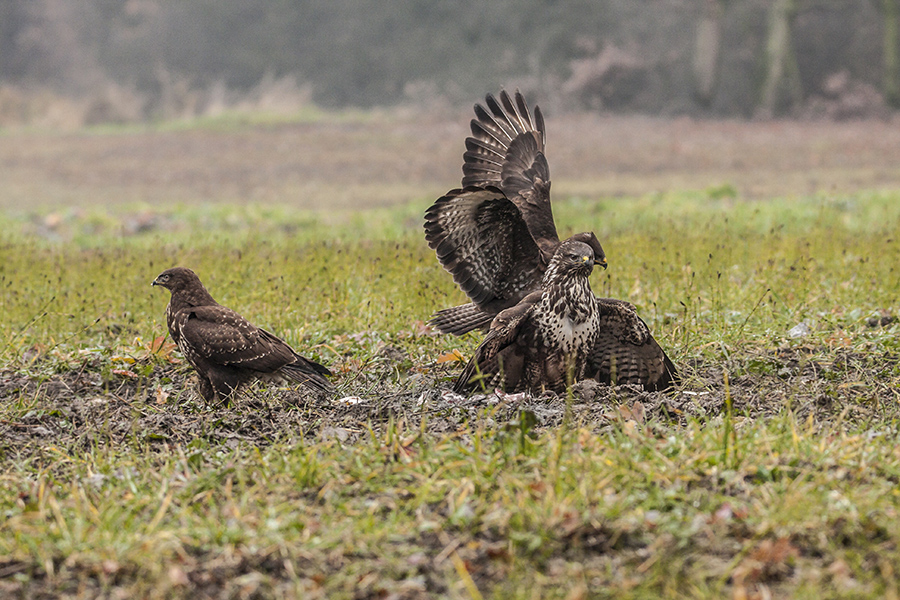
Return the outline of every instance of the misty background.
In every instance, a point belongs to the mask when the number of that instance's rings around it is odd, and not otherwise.
[[[312,104],[326,109],[406,105],[426,107],[466,104],[502,87],[518,87],[552,109],[714,117],[887,118],[900,103],[898,47],[899,0],[495,0],[489,3],[473,0],[298,0],[0,0],[0,125],[27,123],[74,126],[108,122],[136,122],[217,114],[229,110],[293,111]]]

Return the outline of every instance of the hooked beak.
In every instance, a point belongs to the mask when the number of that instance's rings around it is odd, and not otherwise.
[[[608,266],[607,262],[605,258],[601,258],[599,259],[595,259],[594,264],[596,266],[602,267],[605,270]]]

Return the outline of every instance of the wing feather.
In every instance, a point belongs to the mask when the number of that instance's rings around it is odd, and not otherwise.
[[[487,109],[480,105],[475,106],[476,118],[471,121],[472,136],[466,139],[462,185],[497,186],[520,208],[530,233],[548,260],[559,242],[553,219],[550,201],[550,179],[549,166],[544,154],[545,144],[544,121],[541,111],[536,107],[533,117],[522,94],[517,90],[514,99],[505,90],[500,92],[498,99],[489,93],[485,99]]]
[[[489,167],[485,169],[479,162],[486,156],[491,156],[496,160],[505,161],[514,140],[523,135],[530,136],[535,135],[539,141],[540,153],[544,148],[543,118],[537,107],[535,113],[539,118],[533,119],[522,94],[517,91],[515,105],[505,90],[500,92],[500,102],[490,93],[485,98],[488,109],[479,104],[474,106],[475,117],[470,124],[472,136],[466,139],[467,152],[464,156],[463,173],[464,171],[463,185],[502,185],[502,176],[497,170]]]
[[[179,327],[182,339],[200,357],[211,363],[238,367],[266,373],[273,372],[294,361],[295,352],[279,338],[255,326],[236,312],[221,305],[194,307],[179,312]]]
[[[530,235],[518,209],[498,188],[469,187],[461,190],[454,190],[438,200],[425,213],[426,240],[446,270],[451,273],[456,283],[481,310],[494,314],[516,303],[540,284],[543,268],[541,252]]]
[[[631,384],[640,385],[650,391],[666,389],[678,381],[677,371],[669,358],[653,337],[647,325],[640,317],[631,303],[608,298],[596,298],[601,318],[600,334],[588,362],[586,377],[595,379],[602,383]]]
[[[454,391],[460,393],[482,384],[489,389],[500,385],[510,392],[518,391],[524,381],[524,363],[528,345],[532,342],[534,326],[530,320],[535,304],[540,300],[541,292],[533,292],[516,305],[499,313],[491,323],[490,328],[484,339],[458,378],[454,386]]]
[[[504,90],[500,94],[500,99],[502,106],[502,113],[506,116],[507,120],[517,133],[522,133],[533,128],[533,124],[522,94],[517,89],[515,105],[512,101],[508,93]],[[524,108],[524,110],[519,109]]]

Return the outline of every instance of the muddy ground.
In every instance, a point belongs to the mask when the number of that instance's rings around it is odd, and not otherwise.
[[[554,394],[530,395],[481,394],[466,398],[450,392],[450,381],[460,366],[449,364],[402,369],[410,363],[398,350],[389,348],[366,374],[338,383],[339,393],[333,397],[318,397],[303,390],[252,386],[230,406],[208,406],[197,396],[193,372],[185,365],[154,366],[148,377],[104,374],[90,366],[41,378],[11,371],[0,372],[0,403],[7,407],[8,418],[0,420],[0,453],[8,459],[46,464],[50,472],[67,467],[58,461],[61,452],[76,454],[97,446],[118,445],[170,453],[201,439],[209,448],[264,447],[274,443],[311,443],[332,439],[344,444],[372,444],[370,430],[379,436],[389,424],[436,435],[477,430],[529,427],[534,434],[568,422],[601,433],[612,428],[653,428],[656,435],[721,418],[732,401],[735,426],[791,410],[799,423],[851,428],[870,427],[876,435],[900,415],[900,355],[794,345],[769,349],[747,349],[737,358],[681,365],[682,382],[671,391],[648,393],[630,386],[606,387],[589,382],[576,384],[571,400]],[[284,557],[260,551],[212,556],[200,547],[184,549],[183,561],[170,574],[199,598],[266,597],[281,587],[289,596],[296,576]],[[67,564],[65,579],[55,578],[37,564],[0,560],[0,592],[30,598],[55,597],[60,591],[76,597],[98,597],[112,589],[126,590],[137,575],[134,565],[87,565]],[[417,552],[410,555],[412,577],[394,583],[397,589],[357,590],[357,597],[421,598],[446,593],[447,548],[457,548],[445,534],[425,534],[416,543]],[[580,526],[571,532],[575,560],[643,561],[644,545],[638,532],[596,530]],[[488,587],[504,578],[501,566],[507,540],[482,539],[461,549],[476,582]],[[308,565],[301,556],[296,567],[307,573],[334,574],[344,566],[310,554]],[[241,576],[266,577],[266,586],[254,591],[241,583]],[[27,584],[12,577],[18,573],[28,573]],[[10,407],[23,406],[14,418]],[[772,578],[773,583],[784,580],[784,573]]]
[[[66,461],[58,461],[61,454],[76,456],[99,446],[114,445],[172,454],[199,440],[208,448],[265,447],[273,443],[308,444],[334,439],[343,444],[371,444],[390,425],[437,436],[475,431],[509,429],[519,436],[524,423],[535,434],[566,422],[602,433],[613,428],[652,428],[655,436],[720,419],[727,411],[730,398],[737,431],[746,423],[791,411],[799,424],[852,429],[869,428],[872,435],[885,435],[900,415],[900,354],[791,344],[775,349],[745,348],[728,358],[680,364],[682,382],[670,391],[649,393],[630,386],[608,387],[589,382],[576,384],[571,400],[551,393],[539,396],[493,393],[462,397],[448,391],[459,364],[413,365],[401,351],[388,346],[366,370],[337,383],[339,393],[332,397],[318,397],[301,389],[251,386],[230,406],[209,406],[197,395],[193,371],[185,364],[154,366],[146,378],[113,373],[88,363],[75,370],[40,377],[7,370],[0,373],[0,404],[6,407],[0,426],[0,452],[7,460],[44,465],[50,475],[65,477]],[[293,556],[243,549],[217,555],[201,548],[184,547],[182,559],[167,575],[195,598],[263,598],[296,593],[297,573],[315,574],[310,581],[340,572],[347,565],[321,555]],[[465,559],[475,582],[484,590],[504,580],[503,554],[509,541],[481,534],[465,547],[441,532],[420,534],[408,555],[409,577],[356,589],[355,598],[425,598],[448,593],[449,549]],[[49,574],[47,565],[0,559],[0,594],[21,598],[92,597],[125,598],[140,576],[135,565],[66,563],[63,578]],[[549,568],[564,568],[567,560],[592,564],[641,564],[648,543],[641,530],[610,530],[581,524],[565,534]],[[805,550],[816,569],[829,567],[815,543]],[[769,585],[789,584],[789,571],[763,574]],[[752,535],[733,531],[736,540]],[[733,553],[731,548],[709,551]],[[378,560],[362,555],[355,560]]]
[[[577,425],[600,431],[622,420],[679,427],[691,419],[706,420],[722,414],[730,395],[734,415],[741,419],[755,419],[791,410],[799,421],[823,423],[840,418],[844,424],[888,421],[900,411],[900,357],[890,353],[878,354],[797,346],[749,353],[729,360],[681,365],[682,384],[667,392],[647,392],[632,386],[611,387],[583,381],[575,386],[571,400],[552,393],[541,395],[491,393],[463,397],[449,391],[455,367],[415,368],[402,374],[385,360],[362,381],[339,382],[335,397],[317,396],[300,388],[249,387],[231,406],[209,406],[198,397],[194,373],[186,366],[156,366],[148,378],[113,376],[105,381],[99,372],[83,369],[40,378],[8,371],[0,372],[0,403],[10,406],[17,403],[29,406],[21,417],[0,422],[0,450],[7,456],[39,456],[48,442],[59,448],[84,448],[97,443],[183,446],[200,437],[210,444],[265,446],[277,442],[336,438],[345,444],[368,440],[370,425],[377,430],[390,420],[404,422],[413,429],[440,435],[480,425],[499,427],[518,420],[524,410],[533,421],[535,432],[560,425],[568,417]]]

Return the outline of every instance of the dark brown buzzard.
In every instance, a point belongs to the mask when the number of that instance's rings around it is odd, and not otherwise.
[[[499,350],[489,351],[489,347],[505,348],[506,356],[520,356],[525,345],[544,343],[530,333],[520,335],[521,318],[531,323],[531,306],[546,293],[547,268],[561,247],[551,210],[549,165],[544,154],[546,137],[543,117],[537,105],[531,114],[522,94],[517,91],[513,99],[505,90],[497,97],[486,95],[486,107],[475,104],[476,118],[471,121],[472,136],[466,139],[462,187],[438,199],[425,213],[426,239],[441,263],[472,302],[436,312],[430,322],[443,333],[461,334],[489,326],[489,333],[467,369],[491,370],[487,355],[499,357]],[[630,302],[596,297],[590,293],[599,321],[592,351],[586,352],[583,375],[605,383],[638,384],[649,390],[665,389],[678,378],[674,367]],[[593,252],[593,264],[606,268],[605,253],[593,232],[583,232],[566,240],[586,244]],[[456,387],[464,387],[471,377],[461,377]],[[529,381],[534,375],[523,375],[522,381]],[[525,388],[535,389],[534,385],[522,383]],[[529,352],[540,352],[536,345]]]
[[[151,284],[166,287],[172,294],[166,309],[167,326],[172,339],[199,375],[201,396],[208,401],[222,401],[234,395],[240,386],[254,379],[284,379],[302,384],[318,392],[330,392],[334,389],[325,377],[332,374],[327,368],[298,354],[286,343],[275,335],[256,327],[236,312],[217,303],[210,295],[194,272],[188,268],[176,267],[162,272]]]
[[[456,382],[454,391],[462,392],[481,387],[485,389],[501,388],[509,393],[550,390],[561,392],[576,380],[592,378],[604,383],[635,383],[653,391],[667,388],[673,382],[675,368],[629,303],[594,296],[588,281],[594,263],[592,249],[586,244],[570,239],[560,245],[544,274],[539,291],[532,292],[513,307],[501,311],[492,321],[488,333]]]

